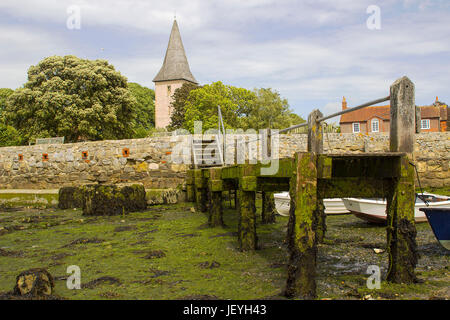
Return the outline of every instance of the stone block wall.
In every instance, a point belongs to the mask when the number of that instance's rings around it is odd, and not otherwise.
[[[142,139],[98,141],[81,143],[21,146],[0,148],[0,189],[51,189],[66,186],[75,186],[94,183],[106,183],[139,182],[144,184],[145,188],[153,188],[158,189],[175,187],[183,183],[186,169],[185,165],[171,163],[171,151],[174,144],[168,136]],[[48,159],[43,159],[46,154]]]
[[[183,185],[188,164],[177,164],[172,162],[172,153],[181,148],[190,149],[188,136],[175,138],[168,136],[141,139],[100,141],[80,143],[5,147],[0,149],[0,189],[55,189],[65,186],[75,186],[93,183],[115,183],[132,182],[143,183],[146,189],[159,189],[176,188]],[[415,155],[422,185],[438,187],[450,186],[450,132],[416,134]],[[324,133],[324,152],[332,153],[385,152],[389,150],[389,135],[384,133],[370,134],[352,134]],[[306,135],[302,134],[280,135],[280,157],[289,157],[299,151],[306,151]]]

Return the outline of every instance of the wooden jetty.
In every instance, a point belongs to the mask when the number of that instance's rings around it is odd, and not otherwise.
[[[287,238],[290,257],[285,292],[285,296],[307,299],[316,298],[316,270],[317,244],[323,240],[326,230],[326,222],[323,203],[323,198],[366,197],[386,198],[388,218],[387,231],[387,247],[389,259],[388,281],[399,283],[412,283],[416,281],[415,268],[418,259],[414,215],[415,192],[413,159],[416,112],[414,97],[414,85],[406,76],[392,83],[389,97],[376,100],[380,102],[390,99],[391,111],[390,140],[390,153],[338,154],[323,154],[323,134],[320,122],[332,116],[325,117],[316,109],[308,116],[308,151],[296,153],[293,158],[271,159],[278,162],[278,171],[271,175],[263,175],[261,169],[268,166],[261,163],[194,169],[188,171],[186,183],[188,201],[195,201],[199,211],[209,213],[209,226],[219,226],[223,224],[222,211],[222,191],[235,190],[237,197],[237,208],[239,212],[238,235],[239,249],[244,250],[256,250],[258,246],[255,199],[258,191],[269,193],[289,190],[291,201]],[[269,206],[270,197],[264,196],[263,207]],[[359,107],[345,110],[333,116],[352,111]]]

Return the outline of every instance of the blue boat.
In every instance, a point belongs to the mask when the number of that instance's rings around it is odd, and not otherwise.
[[[450,208],[420,208],[420,210],[424,212],[430,224],[432,229],[435,236],[442,246],[448,250],[450,250]]]

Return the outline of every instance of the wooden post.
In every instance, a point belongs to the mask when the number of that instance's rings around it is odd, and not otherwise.
[[[386,280],[397,283],[414,283],[417,279],[414,270],[418,259],[416,239],[416,232],[414,212],[415,202],[414,167],[409,163],[414,159],[415,130],[416,130],[415,123],[416,114],[414,85],[406,76],[394,82],[390,89],[391,114],[390,137],[390,152],[405,152],[407,155],[401,158],[399,165],[400,174],[400,178],[395,180],[387,200],[387,236],[389,259],[389,268]]]
[[[207,211],[207,203],[208,199],[207,192],[207,188],[205,180],[202,169],[194,169],[195,194],[196,200],[196,205],[198,211],[205,212]]]
[[[416,128],[415,133],[421,133],[421,110],[419,106],[416,106],[415,120]]]
[[[239,181],[238,202],[239,214],[238,233],[239,247],[241,251],[256,250],[257,248],[256,221],[256,208],[255,204],[257,185],[257,180],[255,176],[241,176]]]
[[[396,283],[413,283],[418,281],[414,271],[418,260],[418,256],[416,238],[416,230],[414,216],[415,199],[414,178],[414,168],[409,164],[409,160],[406,156],[401,159],[401,178],[395,181],[389,194],[387,204],[387,238],[389,258],[389,267],[387,277],[388,281]]]
[[[290,207],[290,215],[288,227],[288,247],[290,255],[288,266],[288,275],[285,293],[286,297],[298,297],[304,299],[312,299],[316,298],[316,266],[317,246],[315,212],[317,208],[317,156],[313,153],[297,153],[295,156],[296,174],[292,177],[290,187],[291,206]]]
[[[402,77],[393,83],[390,88],[390,151],[395,152],[404,152],[409,154],[411,159],[414,151],[415,137],[415,119],[416,115],[415,102],[415,89],[414,85],[408,77]]]
[[[276,221],[275,203],[274,198],[274,193],[272,192],[262,192],[262,210],[261,214],[262,218],[262,223],[264,224],[275,223]]]
[[[324,116],[319,110],[315,109],[309,114],[308,119],[308,133],[307,148],[308,152],[311,152],[317,154],[323,154],[323,129],[321,125],[317,120]]]
[[[308,131],[307,150],[317,155],[323,154],[323,128],[320,122],[316,121],[324,116],[319,110],[315,109],[309,114],[308,119]],[[323,203],[323,199],[317,197],[317,202],[316,211],[318,227],[317,230],[317,239],[319,243],[322,243],[325,236],[326,230],[326,220],[325,207]]]
[[[221,168],[209,168],[209,177],[208,188],[210,193],[209,214],[208,224],[212,227],[220,226],[224,226],[223,219],[222,196],[223,186],[223,182],[221,179]]]
[[[193,170],[189,170],[187,171],[186,184],[186,201],[189,202],[194,202],[195,200],[195,189],[194,176],[194,172]]]

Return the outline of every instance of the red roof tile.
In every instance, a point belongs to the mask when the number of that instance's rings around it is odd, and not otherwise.
[[[384,120],[389,120],[390,116],[390,105],[384,106],[378,106],[368,107],[361,109],[345,114],[341,116],[340,123],[364,122],[369,120],[374,117],[377,117]]]
[[[368,107],[361,109],[345,114],[341,116],[340,123],[365,122],[375,117],[385,120],[390,120],[390,105],[383,106],[374,106]],[[441,120],[447,119],[447,108],[438,107],[432,106],[421,106],[421,118],[426,119],[437,118],[441,118]]]

